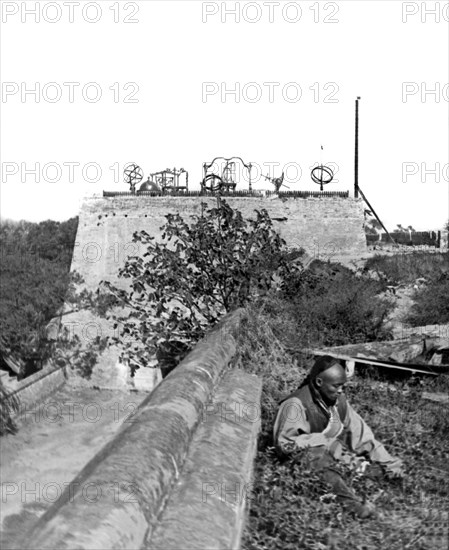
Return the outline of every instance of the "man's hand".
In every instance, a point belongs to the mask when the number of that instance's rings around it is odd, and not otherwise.
[[[401,468],[395,471],[388,470],[386,471],[386,475],[387,479],[392,480],[401,480],[405,478],[405,474],[404,470]]]
[[[403,467],[403,462],[401,459],[397,458],[395,460],[387,465],[386,466],[386,474],[389,479],[402,479],[406,476],[405,475]]]
[[[358,474],[362,475],[366,473],[366,471],[370,464],[371,463],[362,457],[357,457],[357,463],[354,463],[355,467],[355,473]]]
[[[328,449],[330,454],[337,460],[340,460],[342,456],[346,451],[346,449],[344,445],[340,440],[336,439],[331,444]]]
[[[334,459],[346,465],[349,469],[353,470],[357,473],[363,474],[369,462],[364,459],[366,458],[356,456],[355,454],[348,450],[344,443],[337,439],[328,447],[329,452]]]

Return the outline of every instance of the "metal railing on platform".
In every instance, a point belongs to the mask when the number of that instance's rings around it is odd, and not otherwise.
[[[278,193],[271,191],[267,192],[267,196],[272,196],[277,194],[281,197],[307,198],[349,198],[349,191],[305,191],[281,191]]]
[[[270,197],[277,196],[284,198],[349,198],[349,191],[284,191],[277,193],[274,191],[266,191],[264,192],[255,190],[251,191],[247,190],[234,191],[219,193],[212,192],[179,190],[179,191],[172,190],[169,192],[164,192],[145,191],[133,193],[128,191],[103,191],[103,197],[129,197],[133,196],[160,197],[168,197],[172,196],[179,197],[212,197],[216,196],[229,197],[257,197],[266,196]]]

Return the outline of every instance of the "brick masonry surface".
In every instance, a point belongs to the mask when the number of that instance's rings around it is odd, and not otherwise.
[[[88,290],[95,291],[101,281],[107,281],[125,289],[129,284],[129,279],[119,279],[118,274],[128,255],[140,255],[145,252],[141,244],[133,242],[133,234],[142,229],[159,240],[162,235],[161,228],[166,222],[166,215],[180,213],[188,223],[195,216],[201,216],[203,202],[213,207],[218,199],[211,197],[171,197],[119,196],[86,198],[82,204],[71,269],[81,274]],[[364,207],[361,200],[335,197],[301,198],[227,197],[227,202],[234,208],[240,210],[246,219],[255,218],[255,210],[267,209],[275,228],[285,240],[288,246],[305,248],[309,256],[326,260],[347,255],[359,257],[367,252],[364,230]],[[69,376],[70,384],[113,389],[126,389],[126,382],[121,374],[117,350],[111,347],[102,354],[89,380]],[[103,336],[112,334],[112,323],[94,316],[88,310],[64,316],[63,321],[84,341],[96,335]]]
[[[187,220],[200,215],[202,210],[201,203],[206,203],[211,206],[217,202],[215,198],[185,197],[148,197],[130,196],[122,197],[85,199],[81,209],[78,230],[71,269],[78,271],[84,278],[88,287],[94,290],[102,279],[116,283],[118,271],[127,256],[142,253],[137,244],[132,242],[133,233],[143,229],[157,239],[161,237],[161,226],[166,222],[165,215],[178,212]],[[364,222],[364,207],[361,199],[341,198],[286,198],[228,197],[227,201],[232,207],[240,210],[245,218],[253,218],[256,210],[266,209],[273,220],[275,227],[290,247],[304,247],[309,255],[326,259],[335,256],[364,254],[366,250],[366,240],[363,228]]]

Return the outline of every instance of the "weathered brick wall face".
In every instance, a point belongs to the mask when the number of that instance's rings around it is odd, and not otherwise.
[[[193,197],[124,197],[86,199],[81,209],[78,230],[72,263],[72,271],[77,270],[83,277],[89,290],[95,291],[103,279],[123,288],[130,284],[128,279],[118,279],[118,273],[128,255],[143,253],[132,240],[133,233],[143,229],[156,238],[162,237],[160,229],[166,221],[165,215],[178,212],[187,220],[192,216],[202,214],[201,202],[216,205],[216,199]],[[255,210],[266,209],[274,221],[275,227],[290,246],[303,246],[311,256],[327,259],[346,255],[361,256],[366,250],[366,241],[363,229],[364,216],[362,203],[357,200],[340,198],[276,199],[246,197],[227,199],[231,206],[241,211],[245,218],[255,217]],[[83,379],[68,370],[70,384],[113,389],[118,388],[127,389],[127,383],[123,376],[123,368],[118,362],[118,350],[111,346],[100,357],[90,379]],[[81,311],[63,317],[62,322],[88,344],[95,336],[115,335],[120,337],[120,327],[114,330],[110,321],[96,317],[90,311]]]
[[[137,244],[132,243],[133,232],[143,229],[156,238],[161,236],[160,227],[166,222],[165,215],[178,212],[188,219],[194,215],[201,215],[201,203],[215,204],[214,198],[179,197],[115,197],[111,198],[91,198],[84,201],[81,211],[72,268],[82,274],[88,286],[94,288],[104,279],[116,282],[119,267],[123,265],[126,256],[138,252]],[[350,255],[362,255],[366,250],[366,241],[363,229],[364,217],[362,200],[339,198],[307,198],[271,199],[254,197],[236,198],[231,197],[226,200],[234,208],[239,209],[246,218],[252,218],[256,209],[266,209],[274,221],[275,227],[290,246],[303,246],[311,256],[328,258]]]

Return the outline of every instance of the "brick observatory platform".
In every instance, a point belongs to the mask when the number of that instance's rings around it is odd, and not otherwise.
[[[160,228],[166,222],[165,215],[179,213],[188,221],[193,215],[200,216],[202,201],[213,207],[217,200],[212,197],[179,197],[119,196],[108,198],[86,198],[82,204],[72,266],[72,270],[78,271],[84,278],[89,288],[94,290],[102,279],[118,283],[117,274],[126,257],[139,252],[133,240],[133,233],[143,229],[156,238],[161,236]],[[334,256],[359,255],[366,253],[366,239],[364,231],[364,204],[361,199],[343,198],[284,198],[269,199],[261,197],[229,197],[225,199],[232,208],[242,211],[244,218],[255,217],[255,210],[266,209],[274,222],[274,226],[290,247],[304,247],[310,256],[326,259]]]
[[[161,228],[165,223],[167,214],[180,213],[187,222],[194,216],[200,216],[204,202],[211,206],[216,204],[215,197],[164,196],[158,197],[133,195],[119,196],[110,197],[94,197],[84,199],[80,212],[71,270],[81,274],[88,289],[95,291],[101,281],[108,281],[124,288],[126,283],[118,278],[118,272],[128,256],[139,255],[144,252],[133,240],[134,231],[144,230],[157,239],[161,237]],[[361,199],[323,196],[310,198],[284,197],[271,198],[250,196],[246,197],[229,197],[225,199],[232,208],[240,210],[245,218],[253,218],[256,210],[266,209],[273,221],[275,228],[284,239],[289,247],[303,247],[309,256],[326,260],[350,256],[360,257],[367,252],[364,228],[364,204]],[[117,364],[117,351],[112,349],[104,353],[90,381],[82,381],[83,385],[87,384],[114,389],[123,385],[124,370],[121,374],[112,366]],[[92,338],[95,333],[103,334],[112,332],[107,322],[94,317],[88,312],[79,312],[64,317],[64,324],[71,323],[71,327],[84,339]]]

